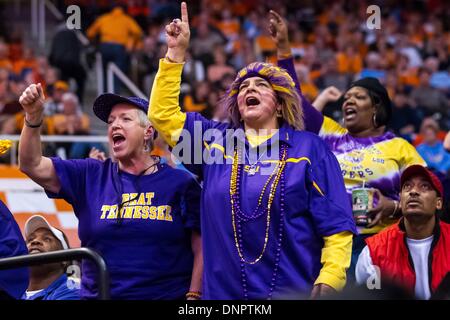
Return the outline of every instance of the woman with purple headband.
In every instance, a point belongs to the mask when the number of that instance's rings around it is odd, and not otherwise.
[[[201,213],[202,238],[204,258],[203,299],[271,299],[319,297],[341,289],[345,285],[347,268],[350,262],[350,251],[355,228],[349,203],[345,200],[345,189],[336,159],[319,137],[304,131],[299,97],[292,79],[283,69],[268,63],[252,63],[240,71],[222,102],[229,112],[229,122],[225,123],[208,120],[197,113],[182,113],[178,103],[182,70],[190,35],[186,3],[181,4],[182,19],[176,19],[166,27],[168,49],[166,57],[161,60],[150,98],[149,119],[189,169],[203,178]]]

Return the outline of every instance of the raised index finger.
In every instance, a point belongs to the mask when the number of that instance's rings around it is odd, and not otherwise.
[[[186,2],[182,2],[181,5],[181,18],[182,22],[189,24],[188,17],[188,13],[187,6]]]
[[[281,16],[276,12],[274,10],[270,10],[269,13],[278,21],[276,22],[281,22],[282,20]]]

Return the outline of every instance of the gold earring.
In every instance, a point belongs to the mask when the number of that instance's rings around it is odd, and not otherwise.
[[[144,140],[144,152],[146,153],[150,152],[150,149],[148,145],[147,141]]]

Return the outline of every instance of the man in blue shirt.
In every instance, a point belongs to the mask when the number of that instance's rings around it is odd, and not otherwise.
[[[69,280],[65,272],[67,266],[67,262],[52,263],[30,267],[29,271],[30,280],[28,288],[22,297],[25,300],[79,300],[79,288],[74,281]],[[25,234],[26,242],[29,254],[41,253],[61,250],[65,250],[69,248],[68,241],[63,232],[51,226],[45,218],[39,215],[34,215],[28,219],[25,225]]]

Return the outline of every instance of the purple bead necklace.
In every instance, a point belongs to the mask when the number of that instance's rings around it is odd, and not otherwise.
[[[239,164],[239,158],[240,150],[235,150],[234,158],[230,182],[230,195],[232,214],[232,221],[235,243],[240,260],[241,274],[241,281],[244,299],[248,300],[248,281],[245,266],[247,264],[253,265],[260,261],[265,252],[268,243],[271,214],[271,208],[275,195],[278,184],[280,184],[280,220],[276,245],[276,250],[274,266],[269,288],[268,299],[271,299],[275,288],[276,280],[280,262],[281,248],[284,230],[284,207],[285,185],[285,174],[284,169],[286,164],[287,152],[287,146],[283,143],[280,149],[279,158],[280,160],[272,173],[266,182],[259,197],[257,208],[249,215],[245,214],[241,209],[240,192],[240,187],[243,168],[243,164]],[[246,260],[244,256],[242,231],[244,223],[262,216],[267,213],[265,233],[263,248],[259,256],[253,260]],[[268,197],[265,197],[267,187],[272,180]]]

